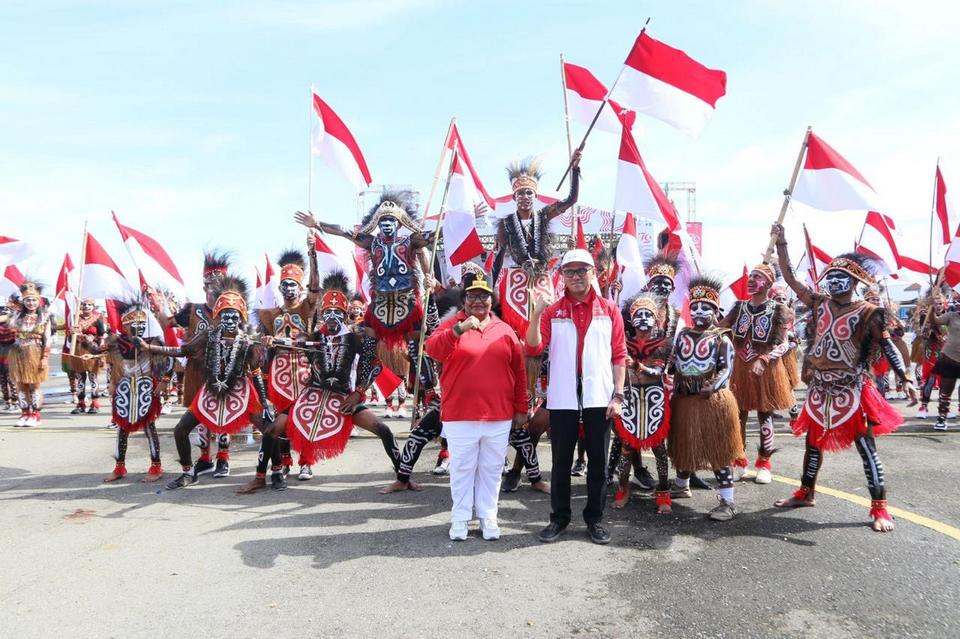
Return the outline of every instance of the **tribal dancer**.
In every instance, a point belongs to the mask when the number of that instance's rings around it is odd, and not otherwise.
[[[951,304],[944,309],[943,305],[938,304],[933,307],[934,311],[931,320],[937,326],[944,327],[946,333],[944,342],[932,372],[940,377],[940,382],[938,406],[938,417],[934,429],[940,431],[946,431],[951,397],[956,386],[957,379],[960,375],[960,311],[955,304]]]
[[[510,165],[507,170],[516,207],[516,211],[500,219],[497,224],[496,253],[494,259],[492,278],[499,296],[500,318],[515,330],[520,340],[524,344],[532,303],[533,290],[541,291],[551,302],[555,296],[548,269],[552,253],[548,229],[551,220],[572,208],[578,199],[580,176],[580,150],[571,157],[571,185],[567,198],[534,211],[541,174],[539,162],[529,159]],[[544,356],[527,357],[528,394],[531,402],[531,418],[525,426],[511,428],[510,444],[515,450],[533,489],[549,494],[549,486],[543,481],[536,452],[537,441],[549,427],[548,413],[539,406],[543,397],[534,390],[544,368]],[[520,464],[515,461],[514,466],[503,478],[502,490],[507,493],[517,490],[520,480]]]
[[[206,332],[213,324],[213,308],[229,265],[229,255],[225,253],[211,252],[204,254],[203,285],[205,296],[205,304],[185,302],[173,316],[167,316],[162,313],[159,304],[156,309],[160,323],[165,327],[171,325],[184,329],[184,342],[192,341],[197,335]],[[222,434],[216,437],[218,448],[215,465],[211,459],[209,433],[204,425],[200,424],[197,429],[201,452],[194,468],[197,476],[212,472],[215,478],[228,476],[230,472],[229,459],[230,435]],[[203,354],[199,352],[193,357],[188,357],[182,377],[182,405],[190,408],[205,378]]]
[[[362,402],[375,374],[376,338],[361,327],[348,325],[348,286],[346,276],[341,272],[333,272],[324,279],[318,317],[309,341],[299,340],[295,348],[305,348],[308,354],[310,375],[308,382],[286,414],[279,415],[274,425],[264,433],[264,438],[286,436],[305,464],[312,465],[321,459],[330,459],[343,454],[354,425],[379,436],[395,470],[399,455],[392,431]],[[275,459],[271,469],[271,488],[284,491],[287,482]],[[350,380],[356,363],[356,383]],[[262,466],[258,466],[258,476],[251,484],[259,480]]]
[[[699,275],[691,279],[689,287],[690,315],[693,326],[679,331],[670,366],[674,383],[670,419],[669,456],[677,471],[679,488],[688,490],[687,482],[692,471],[712,469],[718,483],[718,504],[707,516],[714,521],[728,521],[736,515],[732,463],[743,456],[743,445],[740,433],[737,402],[727,385],[733,365],[734,348],[729,336],[730,330],[717,325],[721,281]]]
[[[12,324],[12,317],[16,309],[12,303],[13,297],[8,300],[0,300],[0,393],[3,403],[2,410],[6,412],[13,410],[13,405],[16,401],[17,395],[16,387],[9,372],[8,361],[9,354],[14,344],[16,337],[16,331]]]
[[[113,471],[103,482],[111,482],[124,478],[127,474],[125,462],[129,435],[143,429],[147,439],[151,464],[142,482],[155,482],[162,477],[159,443],[155,422],[161,410],[160,382],[173,366],[169,357],[152,356],[140,350],[136,340],[144,336],[147,326],[147,313],[144,305],[138,302],[117,304],[123,331],[121,335],[108,335],[104,348],[94,347],[93,352],[106,352],[109,367],[111,387],[113,391],[112,418],[117,427],[116,465]],[[162,345],[158,338],[148,338],[151,344]]]
[[[777,223],[772,230],[784,279],[801,301],[814,311],[815,334],[807,353],[807,365],[810,376],[806,397],[801,414],[791,425],[796,435],[806,434],[806,447],[800,488],[792,497],[775,502],[777,507],[795,507],[814,506],[816,478],[822,462],[823,452],[841,450],[855,443],[862,460],[872,501],[870,513],[873,531],[884,532],[894,530],[893,519],[887,511],[883,468],[877,453],[875,437],[892,432],[903,423],[903,417],[881,396],[869,374],[870,358],[879,349],[886,358],[912,401],[916,403],[917,393],[903,360],[886,330],[884,311],[862,300],[852,300],[857,281],[869,285],[875,281],[869,270],[874,265],[865,256],[853,253],[836,256],[823,273],[827,294],[815,293],[797,280],[792,272],[783,227]]]
[[[867,288],[863,295],[865,301],[881,309],[885,309],[886,328],[905,363],[910,360],[909,348],[903,339],[905,332],[903,324],[897,316],[894,308],[888,308],[882,298],[880,288],[874,285]],[[888,376],[890,369],[889,362],[883,357],[879,355],[873,363],[871,368],[878,391],[885,397],[889,397],[890,389]],[[943,392],[941,384],[941,398]]]
[[[18,397],[21,415],[14,426],[21,427],[30,427],[41,425],[40,412],[43,402],[43,396],[39,386],[48,378],[51,334],[51,319],[42,301],[40,285],[31,281],[26,281],[20,287],[21,308],[12,313],[10,323],[16,332],[15,340],[8,356],[8,365],[11,377],[17,385]]]
[[[302,254],[295,250],[285,251],[278,260],[281,275],[279,287],[282,298],[282,306],[260,310],[258,316],[261,330],[267,335],[280,341],[290,343],[303,339],[310,333],[320,291],[319,278],[315,245],[312,237],[307,241],[310,267],[306,296],[303,285],[306,263]],[[274,405],[278,413],[286,413],[306,386],[310,376],[310,364],[304,351],[287,348],[271,348],[267,379],[268,397]],[[292,465],[289,440],[282,438],[278,442],[283,468],[288,469]],[[312,467],[301,460],[298,479],[304,481],[312,479]],[[261,440],[260,458],[272,456],[272,451],[265,447],[275,445],[272,441]]]
[[[914,312],[914,331],[916,336],[911,345],[911,354],[910,361],[915,364],[915,376],[920,380],[920,404],[917,414],[917,419],[926,419],[928,415],[928,405],[931,399],[933,390],[938,381],[938,376],[933,371],[944,340],[942,328],[932,321],[934,313],[944,311],[945,303],[940,294],[931,287],[918,302]]]
[[[99,390],[98,377],[104,366],[103,357],[90,356],[102,352],[106,333],[105,323],[102,314],[97,310],[93,299],[87,298],[80,301],[76,326],[70,328],[66,333],[65,339],[73,343],[73,335],[76,334],[76,350],[70,353],[70,367],[75,376],[77,387],[77,396],[76,405],[70,414],[99,413],[99,405],[97,397]],[[89,382],[90,392],[90,404],[86,405],[86,390]]]
[[[214,299],[212,323],[196,333],[192,339],[178,347],[167,347],[148,344],[140,337],[136,341],[141,350],[148,353],[173,357],[186,357],[201,361],[205,380],[194,396],[189,410],[181,418],[173,431],[182,470],[182,474],[166,486],[168,490],[178,489],[197,482],[200,473],[192,461],[189,433],[201,424],[217,435],[236,433],[252,423],[262,430],[275,419],[275,412],[268,399],[260,368],[263,359],[263,347],[245,331],[247,322],[246,284],[239,278],[225,276],[219,280]]]
[[[628,360],[628,375],[622,416],[614,421],[622,446],[622,467],[619,473],[619,487],[613,504],[613,508],[623,508],[630,499],[630,464],[638,463],[641,449],[652,450],[656,461],[658,480],[655,498],[658,514],[670,514],[671,508],[667,450],[664,443],[670,428],[670,395],[665,387],[666,365],[671,359],[677,315],[661,317],[665,310],[660,300],[649,293],[643,293],[625,302],[624,311]]]
[[[787,351],[781,358],[786,371],[790,386],[792,391],[799,387],[801,382],[799,359],[800,340],[796,330],[796,312],[791,306],[785,288],[780,285],[775,285],[770,288],[769,297],[786,308],[786,329]],[[802,404],[795,400],[789,414],[791,419],[795,419],[799,414]]]
[[[747,282],[748,301],[736,301],[720,325],[730,329],[736,352],[730,385],[739,407],[740,431],[746,449],[746,426],[750,411],[756,411],[760,430],[755,482],[759,484],[769,484],[772,480],[770,459],[774,452],[774,435],[773,412],[793,407],[794,399],[790,381],[781,357],[788,351],[787,331],[789,312],[785,306],[769,298],[769,291],[777,278],[773,265],[762,263],[751,269]],[[740,480],[748,464],[744,456],[735,461],[735,480]]]

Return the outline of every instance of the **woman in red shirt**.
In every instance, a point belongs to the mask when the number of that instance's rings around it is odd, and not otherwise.
[[[520,342],[515,331],[491,312],[493,292],[483,275],[472,278],[470,274],[464,277],[463,308],[455,317],[443,323],[425,342],[426,354],[442,364],[440,379],[442,396],[441,415],[444,436],[447,440],[450,454],[450,484],[452,499],[450,539],[465,540],[468,532],[467,524],[476,512],[484,539],[498,539],[500,535],[497,513],[502,467],[512,424],[521,425],[527,421],[527,400],[525,362]]]

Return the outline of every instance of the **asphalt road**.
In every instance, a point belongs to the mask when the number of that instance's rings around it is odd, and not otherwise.
[[[820,484],[844,492],[839,496],[819,494],[817,508],[784,512],[771,504],[794,489],[784,481],[736,486],[740,515],[730,523],[711,523],[703,515],[716,502],[710,491],[695,491],[693,500],[675,501],[674,515],[658,518],[650,496],[637,493],[625,511],[608,510],[611,545],[591,545],[581,525],[573,525],[560,543],[541,545],[533,536],[547,521],[550,499],[525,487],[501,500],[502,540],[486,543],[475,533],[464,543],[451,543],[447,537],[450,498],[446,479],[430,477],[436,447],[426,449],[417,470],[426,490],[382,497],[375,491],[393,478],[379,442],[365,435],[352,439],[344,456],[320,465],[312,482],[291,481],[290,490],[239,497],[233,491],[252,475],[256,450],[235,444],[232,476],[169,493],[138,481],[149,464],[143,435],[131,438],[127,479],[107,486],[100,481],[112,468],[115,432],[104,428],[105,416],[69,417],[67,405],[50,403],[40,429],[13,429],[14,415],[0,415],[0,634],[6,637],[245,637],[262,636],[377,637],[822,637],[948,637],[960,635],[960,499],[958,495],[960,432],[933,433],[932,424],[912,421],[898,433],[879,440],[891,505],[907,511],[892,534],[876,534],[868,528],[867,507],[850,501],[869,497],[856,451],[827,455]],[[803,446],[781,428],[773,472],[787,481],[798,478]],[[171,416],[161,417],[163,459],[170,478],[176,468]],[[584,479],[574,479],[577,505],[585,501]],[[549,441],[540,445],[541,463],[549,469]],[[393,420],[395,432],[407,426]]]

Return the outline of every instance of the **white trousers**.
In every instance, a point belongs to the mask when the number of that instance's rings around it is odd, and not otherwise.
[[[443,426],[443,435],[447,440],[450,457],[450,485],[452,500],[451,521],[465,521],[472,520],[474,511],[477,518],[497,519],[498,502],[501,480],[501,474],[508,443],[511,420],[498,421],[444,421]]]

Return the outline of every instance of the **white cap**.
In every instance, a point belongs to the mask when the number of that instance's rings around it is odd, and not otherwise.
[[[561,267],[565,266],[568,264],[577,262],[581,263],[585,263],[591,266],[595,266],[593,258],[591,254],[587,250],[576,248],[577,249],[572,249],[566,252],[563,257],[561,263]]]

